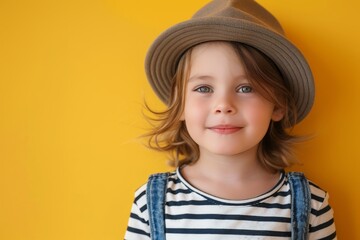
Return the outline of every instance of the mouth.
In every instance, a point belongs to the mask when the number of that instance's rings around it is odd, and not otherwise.
[[[230,134],[240,131],[243,127],[234,126],[228,125],[216,125],[218,126],[209,127],[208,129],[217,133],[222,134]]]

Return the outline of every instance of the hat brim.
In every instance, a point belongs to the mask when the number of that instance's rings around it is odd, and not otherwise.
[[[167,103],[169,98],[173,77],[176,71],[177,65],[182,55],[190,48],[198,44],[211,41],[234,41],[244,43],[253,47],[261,51],[274,61],[283,75],[294,98],[297,109],[297,123],[304,119],[310,110],[313,104],[315,91],[313,77],[310,67],[301,52],[289,41],[283,36],[260,25],[245,20],[217,17],[207,17],[205,18],[194,18],[176,25],[163,32],[154,42],[148,51],[145,63],[145,68],[148,79],[154,91],[163,102]]]

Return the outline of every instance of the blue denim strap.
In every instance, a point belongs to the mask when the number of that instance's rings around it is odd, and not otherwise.
[[[296,172],[291,172],[287,174],[287,176],[290,187],[291,193],[291,219],[292,233],[291,231],[292,240],[304,240],[308,238],[309,224],[309,219],[311,208],[311,194],[308,181],[302,173]]]
[[[167,184],[169,173],[161,173],[155,174],[150,176],[148,180],[146,193],[147,197],[147,203],[149,215],[150,232],[150,236],[152,240],[165,240],[165,199]]]

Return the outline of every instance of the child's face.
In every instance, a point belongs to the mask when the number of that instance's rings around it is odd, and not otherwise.
[[[188,132],[195,142],[199,145],[200,153],[206,152],[221,155],[233,155],[242,154],[251,150],[257,149],[259,143],[265,135],[268,129],[271,119],[277,121],[282,118],[282,113],[274,110],[274,105],[259,94],[253,89],[245,75],[244,69],[240,61],[238,56],[230,45],[225,43],[206,43],[195,47],[192,52],[190,73],[185,92],[185,103],[184,112],[182,118],[185,122]]]

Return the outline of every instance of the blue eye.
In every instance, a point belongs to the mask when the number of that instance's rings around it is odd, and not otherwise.
[[[244,85],[246,86],[241,86],[238,88],[238,92],[243,93],[251,93],[253,90],[251,86],[248,86]]]
[[[211,93],[212,91],[212,89],[210,87],[206,86],[201,86],[193,90],[200,93]]]

